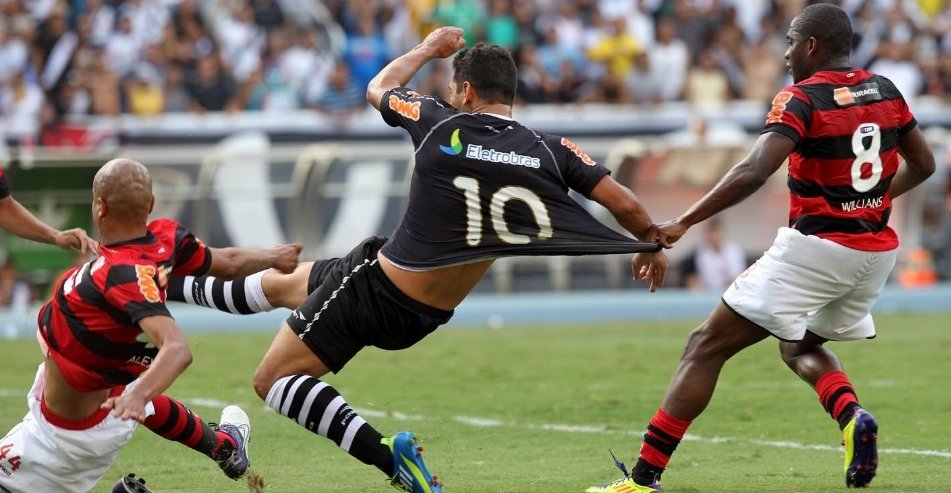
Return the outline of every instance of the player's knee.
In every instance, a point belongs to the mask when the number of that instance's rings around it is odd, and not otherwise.
[[[253,377],[253,386],[256,393],[262,400],[265,400],[274,384],[280,377],[273,371],[261,364],[255,371]]]

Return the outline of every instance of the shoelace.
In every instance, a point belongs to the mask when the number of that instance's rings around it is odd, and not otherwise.
[[[630,474],[627,469],[624,463],[619,460],[615,455],[609,447],[609,452],[611,455],[616,467],[618,467],[622,472],[625,478],[631,475]]]

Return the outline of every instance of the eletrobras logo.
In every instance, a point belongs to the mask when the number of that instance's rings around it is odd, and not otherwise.
[[[467,158],[490,162],[523,166],[534,168],[540,168],[540,159],[535,157],[518,154],[513,151],[505,152],[499,151],[476,144],[467,144],[465,147],[465,157]],[[458,155],[462,152],[463,144],[460,138],[460,129],[455,129],[451,135],[449,146],[439,145],[441,151],[449,155]]]

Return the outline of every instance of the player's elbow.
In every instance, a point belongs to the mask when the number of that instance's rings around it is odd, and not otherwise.
[[[187,368],[193,361],[193,356],[191,351],[187,344],[182,344],[181,347],[176,350],[176,354],[178,355],[180,364],[183,369]]]

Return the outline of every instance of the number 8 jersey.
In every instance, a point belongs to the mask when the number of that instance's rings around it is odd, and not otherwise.
[[[42,307],[38,316],[39,333],[63,375],[73,388],[80,391],[93,391],[130,383],[149,367],[158,350],[137,326],[138,321],[149,316],[171,316],[165,304],[167,275],[203,275],[211,265],[211,252],[188,229],[171,219],[160,218],[148,223],[146,236],[117,244],[100,245],[100,255],[95,259],[65,272],[55,284],[51,300]]]
[[[541,134],[503,115],[461,112],[441,100],[401,87],[386,92],[381,102],[381,115],[390,126],[402,126],[411,136],[415,149],[415,164],[407,210],[382,252],[394,264],[408,270],[428,270],[487,259],[515,255],[575,255],[655,251],[659,247],[629,238],[601,224],[567,193],[571,189],[587,197],[598,182],[610,172],[599,165],[568,139]]]
[[[789,158],[788,183],[791,192],[789,226],[804,234],[818,236],[857,250],[870,251],[887,251],[898,247],[898,235],[887,225],[891,209],[890,184],[899,167],[898,144],[900,136],[918,125],[904,99],[892,82],[881,76],[859,69],[818,71],[812,77],[784,89],[774,98],[763,132],[778,132],[791,138],[798,145]]]

